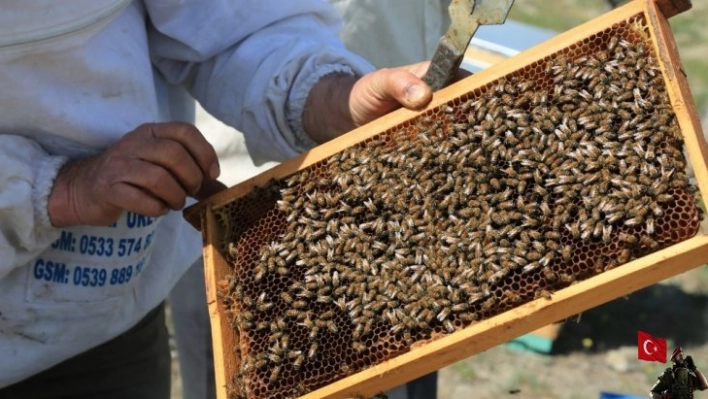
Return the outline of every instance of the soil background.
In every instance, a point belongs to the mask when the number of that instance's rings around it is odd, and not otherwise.
[[[621,393],[647,397],[649,389],[667,364],[637,360],[637,331],[642,330],[667,339],[669,350],[680,344],[685,353],[692,356],[700,369],[708,370],[708,265],[695,269],[582,313],[579,321],[573,320],[562,322],[559,334],[548,354],[515,349],[507,345],[501,345],[440,370],[438,399],[467,398],[506,398],[523,399],[538,398],[586,399],[599,398],[601,392]],[[700,110],[708,110],[708,30],[703,25],[708,18],[708,0],[694,0],[692,10],[671,19],[678,46],[689,77],[689,85]],[[563,31],[608,11],[610,1],[596,0],[516,1],[510,18],[559,31]],[[182,399],[178,355],[173,349],[173,399]],[[708,398],[708,392],[697,392],[696,398]],[[201,113],[202,124],[214,123]],[[708,131],[708,111],[704,118],[704,131]],[[704,222],[703,231],[708,231],[708,224]]]

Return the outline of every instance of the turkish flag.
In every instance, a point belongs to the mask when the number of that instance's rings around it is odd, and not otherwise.
[[[666,363],[667,352],[666,351],[666,340],[662,338],[655,338],[643,331],[638,331],[638,360],[657,361],[662,363]]]

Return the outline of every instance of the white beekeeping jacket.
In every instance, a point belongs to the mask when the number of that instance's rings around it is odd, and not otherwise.
[[[378,68],[406,65],[431,59],[441,38],[450,25],[450,19],[448,10],[451,0],[328,0],[345,20],[339,35],[347,48],[366,59]],[[214,146],[219,156],[222,168],[221,181],[231,186],[276,165],[271,162],[263,164],[264,159],[255,153],[252,160],[240,134],[220,123],[202,110],[198,109],[197,124],[208,129],[204,131],[207,138]]]
[[[283,160],[313,145],[301,129],[301,114],[307,94],[320,77],[333,71],[360,75],[373,69],[369,63],[345,50],[335,36],[340,21],[329,5],[313,0],[284,1],[272,0],[217,1],[213,0],[65,0],[57,3],[40,0],[4,0],[0,14],[0,354],[0,387],[10,385],[112,338],[129,328],[164,299],[184,270],[196,260],[202,245],[199,235],[176,211],[160,219],[125,213],[113,226],[54,229],[47,218],[47,200],[57,171],[67,159],[96,154],[142,123],[190,119],[194,108],[187,92],[220,119],[244,132],[252,154],[263,159]]]
[[[362,56],[378,67],[393,67],[415,63],[431,59],[441,38],[450,25],[450,18],[448,10],[451,0],[328,0],[339,11],[345,21],[339,36],[349,49]]]

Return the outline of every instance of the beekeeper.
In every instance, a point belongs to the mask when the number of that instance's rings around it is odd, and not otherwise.
[[[180,211],[190,197],[208,194],[220,172],[215,151],[191,122],[194,97],[212,114],[244,132],[252,157],[265,160],[283,160],[402,105],[413,109],[427,104],[432,94],[419,78],[425,66],[375,71],[368,62],[346,50],[336,37],[339,16],[328,5],[315,0],[285,1],[268,0],[229,2],[205,0],[69,0],[57,3],[35,0],[4,2],[0,25],[0,285],[0,398],[101,396],[99,397],[169,398],[170,358],[161,304],[182,274],[198,257],[201,241],[197,231],[183,221]]]

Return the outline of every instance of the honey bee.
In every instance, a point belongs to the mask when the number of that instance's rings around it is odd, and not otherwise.
[[[261,331],[268,330],[270,323],[266,321],[260,321],[262,322],[258,322],[255,327],[256,331]]]
[[[262,358],[258,359],[253,362],[253,366],[256,370],[260,370],[265,369],[268,363],[266,359]]]
[[[451,311],[455,313],[464,312],[468,310],[469,308],[469,304],[464,302],[463,302],[455,304],[451,307]]]
[[[464,322],[469,323],[476,321],[480,318],[478,313],[462,313],[458,316],[460,320]]]
[[[659,202],[651,202],[649,205],[650,210],[652,211],[653,215],[659,217],[663,215],[663,211],[662,207],[657,203]]]
[[[312,340],[314,340],[317,336],[319,332],[320,329],[321,328],[313,323],[313,325],[309,328],[309,332],[308,337]]]
[[[283,335],[280,341],[280,347],[282,352],[286,352],[288,350],[289,344],[289,339],[288,335]]]
[[[301,367],[305,359],[305,356],[300,352],[302,351],[295,351],[298,353],[294,358],[292,365],[294,370],[299,370]]]
[[[319,348],[319,344],[316,342],[312,342],[314,343],[310,344],[310,348],[307,352],[307,357],[311,359],[314,359],[317,355],[317,351]]]
[[[588,239],[593,232],[594,227],[595,223],[593,221],[597,219],[593,215],[592,219],[588,217],[587,213],[582,208],[578,212],[578,216],[580,235],[580,239],[584,240]]]
[[[492,297],[490,297],[482,303],[481,307],[482,311],[487,311],[491,309],[496,303],[496,298]]]
[[[254,269],[254,278],[256,282],[258,282],[262,280],[265,276],[268,271],[266,265],[262,263],[257,263]]]
[[[229,279],[228,288],[231,292],[232,297],[237,300],[242,300],[243,296],[243,286],[240,284],[238,284],[237,279],[233,277]]]
[[[539,267],[539,263],[538,261],[535,261],[531,262],[522,267],[522,273],[528,273],[532,272],[538,268]]]
[[[638,238],[636,236],[629,234],[625,233],[621,233],[618,235],[618,239],[622,242],[630,244],[634,244],[638,242]]]
[[[613,228],[613,226],[608,224],[608,225],[603,224],[602,227],[602,239],[605,243],[610,241]]]
[[[447,332],[450,333],[454,332],[455,331],[455,327],[453,323],[449,320],[447,320],[447,319],[443,321],[443,325]]]
[[[281,292],[280,295],[280,297],[284,302],[288,304],[292,304],[293,303],[293,299],[291,295],[287,292]]]
[[[556,274],[549,268],[551,267],[545,266],[541,271],[544,277],[547,281],[555,281],[557,278]]]
[[[538,262],[539,265],[544,267],[548,265],[554,258],[555,255],[554,252],[547,252]]]
[[[622,219],[625,215],[626,214],[622,211],[614,211],[616,212],[608,213],[606,215],[606,221],[611,225]]]
[[[672,197],[671,195],[667,194],[658,194],[656,197],[656,202],[659,203],[664,203],[671,202],[673,198]]]
[[[258,311],[262,312],[266,312],[273,308],[274,304],[271,302],[266,302],[264,298],[265,298],[265,293],[262,293],[259,297],[256,303],[256,307]]]
[[[550,292],[548,290],[542,289],[540,290],[538,290],[535,294],[535,298],[544,298],[547,300],[552,300],[552,296]]]
[[[631,258],[631,252],[629,249],[625,248],[621,250],[617,260],[619,264],[623,264],[629,262]]]
[[[559,275],[559,281],[565,284],[571,284],[575,282],[575,277],[573,274],[561,273]]]
[[[243,331],[247,331],[251,330],[254,326],[254,324],[249,320],[242,318],[238,320],[237,327]]]
[[[647,217],[645,223],[646,221],[646,230],[649,235],[654,234],[655,230],[655,226],[654,219],[653,217]]]
[[[269,361],[273,363],[278,364],[282,363],[282,359],[279,353],[273,352],[275,351],[270,351],[266,356]]]
[[[362,343],[358,341],[353,341],[352,344],[352,349],[358,353],[362,353],[362,352],[366,351],[367,347]]]
[[[542,258],[541,252],[533,250],[529,251],[528,251],[526,255],[526,258],[532,261],[537,261]]]
[[[241,311],[239,315],[241,319],[246,321],[251,322],[255,320],[254,316],[250,311],[244,310],[245,311]]]
[[[514,291],[512,289],[508,289],[504,291],[502,301],[507,301],[511,303],[517,303],[521,301],[522,297]]]
[[[519,82],[517,85],[517,89],[522,92],[525,92],[530,90],[534,88],[535,84],[536,83],[532,80],[524,80],[526,81]]]
[[[647,248],[654,249],[658,247],[658,243],[653,239],[647,235],[642,235],[639,239],[639,245],[640,245]]]
[[[270,372],[269,380],[271,383],[275,383],[277,381],[280,374],[281,367],[278,364],[277,366],[271,367]]]
[[[333,300],[331,296],[327,295],[321,295],[317,297],[316,302],[321,303],[329,303],[333,302]]]
[[[627,226],[631,227],[640,225],[641,224],[644,222],[644,218],[641,216],[636,216],[625,220],[624,224]]]
[[[333,320],[329,320],[326,322],[326,326],[329,330],[331,332],[335,334],[339,331],[338,326],[337,328],[336,324]]]
[[[447,319],[451,312],[451,308],[449,307],[443,307],[437,315],[437,319],[442,322],[443,321]]]

